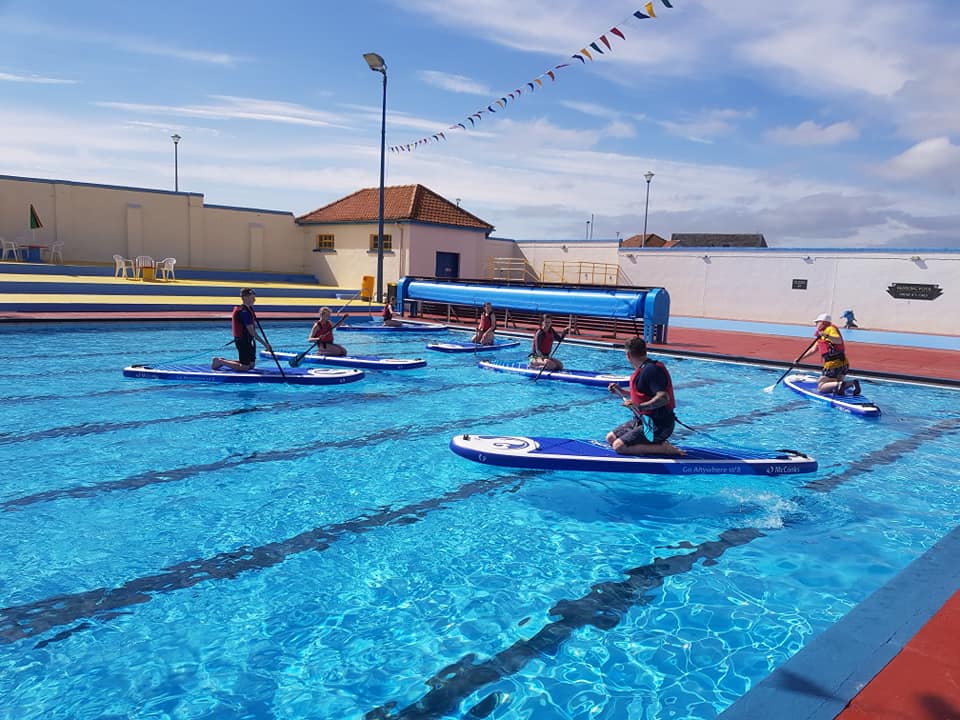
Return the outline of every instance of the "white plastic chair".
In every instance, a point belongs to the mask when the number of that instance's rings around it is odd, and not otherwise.
[[[134,260],[134,278],[142,278],[144,268],[150,268],[152,269],[156,267],[156,263],[151,256],[145,256],[141,255],[136,257]]]
[[[136,277],[136,272],[134,262],[132,259],[128,259],[118,254],[114,254],[113,257],[115,264],[115,277],[120,277],[127,278],[127,272],[129,271],[133,277]]]
[[[171,279],[176,280],[174,268],[177,258],[170,257],[160,260],[156,265],[157,278],[167,280]]]
[[[0,238],[2,242],[2,255],[1,259],[6,261],[9,253],[14,261],[22,261],[22,252],[15,241]]]
[[[63,264],[62,250],[64,245],[64,241],[55,241],[47,249],[48,254],[47,263],[53,263],[58,260],[59,264]]]

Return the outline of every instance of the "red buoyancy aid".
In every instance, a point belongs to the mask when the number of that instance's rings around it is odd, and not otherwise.
[[[534,344],[534,352],[545,357],[550,356],[552,351],[554,342],[556,341],[557,335],[552,328],[549,330],[541,330],[535,335]]]
[[[325,344],[333,342],[333,322],[318,320],[316,324],[319,330],[319,334],[316,342]]]
[[[828,361],[845,358],[845,350],[843,338],[839,330],[834,324],[831,323],[821,331],[819,329],[815,334],[818,351],[824,361]],[[827,332],[832,328],[834,333]],[[830,336],[830,341],[825,338]]]
[[[252,320],[256,318],[253,310],[244,305],[240,305],[235,307],[232,313],[232,334],[234,338],[238,338],[251,337],[246,327],[240,319],[240,313],[245,309],[249,311]]]
[[[384,304],[382,312],[382,317],[384,321],[392,320],[393,316],[392,310],[389,304]]]
[[[485,314],[481,315],[478,327],[478,332],[484,332],[492,328],[494,324],[493,318],[492,314]]]
[[[666,376],[667,380],[667,386],[666,390],[668,397],[668,403],[664,406],[669,410],[675,409],[676,403],[671,375],[662,362],[651,360],[647,360],[643,365],[635,370],[630,379],[630,401],[635,407],[642,403],[650,401],[653,396],[642,393],[636,388],[636,381],[647,362],[653,363],[662,369]],[[657,409],[652,410],[638,409],[639,414],[645,415],[649,415]]]

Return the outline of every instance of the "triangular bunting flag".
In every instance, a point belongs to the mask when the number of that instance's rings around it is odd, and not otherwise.
[[[584,66],[587,60],[594,62],[593,54],[602,55],[613,50],[613,45],[609,35],[626,41],[625,33],[615,24],[608,30],[608,34],[603,34],[569,57],[579,60]],[[505,110],[510,101],[517,101],[522,94],[522,88],[518,88],[466,117],[464,122],[459,122],[449,126],[447,132],[458,128],[467,131],[465,121],[469,121],[470,129],[475,128],[485,112],[496,113],[500,110]],[[420,146],[447,139],[443,131],[406,145],[391,146],[391,152],[410,152]],[[563,62],[546,71],[525,84],[531,92],[543,87],[543,77],[547,76],[555,83],[557,71],[570,66],[570,62]],[[633,12],[631,16],[641,20],[656,17],[654,6],[656,0],[647,0],[641,9]],[[31,228],[43,227],[35,209],[31,204]],[[672,0],[660,0],[665,8],[673,8]],[[618,24],[623,25],[632,19],[629,15]]]

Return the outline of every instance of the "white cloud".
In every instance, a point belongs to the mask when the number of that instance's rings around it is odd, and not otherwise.
[[[0,81],[19,82],[23,83],[46,84],[75,84],[78,81],[58,78],[53,78],[35,75],[17,75],[8,73],[0,72]]]
[[[156,42],[146,37],[135,35],[121,35],[85,28],[81,26],[63,27],[51,24],[42,24],[20,19],[5,18],[5,31],[13,33],[54,38],[64,38],[73,43],[84,43],[108,46],[131,53],[167,57],[194,62],[227,66],[235,65],[242,58],[223,52],[185,48],[168,44]]]
[[[493,91],[487,86],[465,76],[430,70],[425,70],[417,73],[427,84],[454,92],[489,97],[493,95]]]
[[[773,142],[787,145],[831,145],[859,138],[859,131],[852,123],[844,121],[827,126],[821,126],[811,121],[806,121],[794,127],[783,127],[772,129],[767,133],[767,137]]]
[[[237,119],[254,120],[299,125],[346,128],[351,127],[344,116],[308,108],[297,103],[230,96],[213,96],[219,103],[206,105],[171,106],[155,104],[105,101],[95,103],[97,106],[143,114],[222,119]]]
[[[900,179],[907,178],[920,178],[948,174],[954,177],[960,176],[960,146],[954,145],[948,137],[938,137],[922,141],[914,145],[904,152],[888,161],[878,168],[878,172],[885,177]]]
[[[620,112],[595,103],[582,102],[578,101],[562,100],[560,105],[590,116],[613,119],[620,117]]]
[[[736,121],[750,118],[754,114],[752,110],[745,111],[730,109],[713,109],[679,120],[664,120],[658,121],[659,125],[672,134],[695,142],[712,143],[714,138],[734,132],[736,127]]]

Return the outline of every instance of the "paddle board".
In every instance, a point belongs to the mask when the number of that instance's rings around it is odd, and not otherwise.
[[[721,450],[682,446],[685,456],[630,456],[617,454],[606,442],[563,438],[472,435],[455,435],[450,442],[450,449],[455,453],[472,461],[492,465],[527,468],[608,472],[689,475],[698,474],[751,474],[777,476],[814,472],[817,468],[817,460],[796,451],[784,450],[764,452],[741,449]]]
[[[445,324],[401,321],[403,324],[395,326],[385,325],[379,322],[351,324],[343,324],[336,328],[336,332],[345,331],[375,332],[445,332],[448,328]]]
[[[826,393],[821,393],[817,391],[818,376],[798,373],[787,376],[783,381],[785,385],[795,392],[815,400],[826,403],[846,412],[867,417],[875,417],[880,415],[881,411],[878,406],[863,395],[837,395]]]
[[[541,375],[541,368],[530,368],[526,362],[505,363],[492,361],[479,361],[478,366],[482,368],[500,372],[517,374],[541,380],[556,380],[566,382],[583,384],[593,386],[608,387],[610,383],[615,383],[619,386],[625,388],[629,387],[630,376],[600,373],[586,370],[566,369],[557,371],[543,370]]]
[[[303,385],[321,385],[340,384],[358,381],[364,377],[363,370],[348,368],[285,368],[282,375],[275,365],[258,367],[248,372],[236,372],[225,367],[218,370],[212,370],[210,366],[169,364],[156,366],[142,365],[135,365],[124,368],[123,373],[124,377],[151,379],[231,383],[281,383]]]
[[[302,363],[381,370],[400,370],[420,368],[426,366],[426,360],[417,358],[412,359],[394,358],[388,358],[373,356],[330,356],[319,354],[308,354],[303,356]],[[283,351],[275,351],[274,354],[278,360],[288,361],[297,357],[299,353]],[[261,350],[259,357],[272,360],[272,356],[269,351]]]
[[[521,343],[518,341],[496,340],[493,345],[484,345],[471,342],[440,342],[427,344],[426,348],[432,350],[449,353],[460,353],[489,352],[517,346]]]

